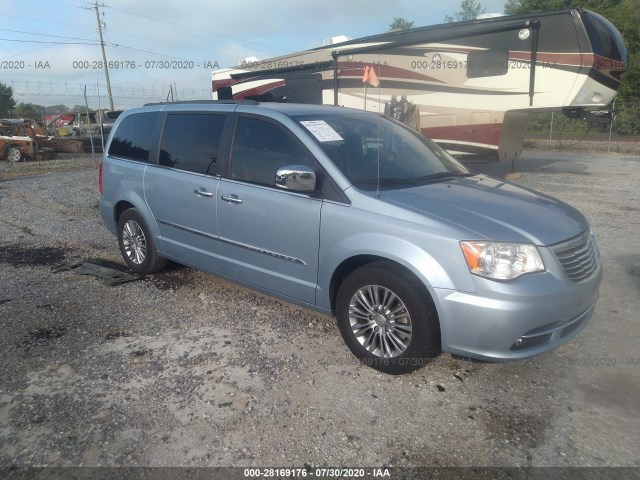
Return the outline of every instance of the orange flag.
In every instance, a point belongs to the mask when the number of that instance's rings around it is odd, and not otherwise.
[[[378,78],[375,72],[374,68],[365,65],[363,79],[361,80],[365,83],[368,83],[373,86],[378,87],[380,83]]]
[[[373,67],[370,68],[369,77],[369,82],[372,86],[377,87],[380,85],[379,79],[378,78]]]

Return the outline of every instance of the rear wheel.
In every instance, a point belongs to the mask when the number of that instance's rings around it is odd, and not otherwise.
[[[394,263],[386,261],[380,261],[359,268],[346,277],[341,286],[336,299],[336,315],[341,333],[345,342],[354,355],[367,365],[388,374],[405,374],[425,365],[440,352],[440,339],[436,313],[427,291],[411,273]]]
[[[119,220],[117,230],[119,247],[122,255],[129,268],[135,273],[143,275],[154,273],[160,271],[166,266],[167,260],[163,257],[159,256],[153,239],[146,224],[136,209],[132,208],[123,212]]]

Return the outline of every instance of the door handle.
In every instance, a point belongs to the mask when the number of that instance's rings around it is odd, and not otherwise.
[[[199,196],[206,197],[213,197],[213,193],[211,192],[209,192],[200,187],[194,190],[194,193]]]
[[[242,199],[240,199],[237,195],[233,194],[229,194],[231,195],[224,195],[220,198],[224,201],[231,203],[240,204],[242,203]]]

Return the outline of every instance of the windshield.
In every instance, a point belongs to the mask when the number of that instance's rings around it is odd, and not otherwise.
[[[379,186],[383,188],[400,188],[452,177],[470,175],[468,170],[439,147],[419,133],[399,123],[380,116],[368,114],[342,113],[295,117],[350,182],[362,189],[374,190]]]

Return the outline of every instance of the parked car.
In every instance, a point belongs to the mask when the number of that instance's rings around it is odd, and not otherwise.
[[[69,153],[85,153],[102,152],[103,140],[101,136],[102,128],[99,120],[100,116],[100,111],[91,111],[89,112],[71,112],[63,114],[56,114],[46,115],[44,119],[49,132],[57,138],[63,139],[63,141],[59,142],[60,150]]]
[[[29,119],[0,119],[0,158],[6,160],[11,163],[22,161],[27,159],[44,160],[55,158],[56,153],[55,150],[56,143],[54,138],[37,134],[34,121]]]
[[[101,120],[102,122],[102,134],[104,137],[106,139],[119,115],[124,111],[122,110],[115,110],[113,111],[106,111],[102,112]]]
[[[366,364],[389,374],[409,373],[442,351],[483,360],[521,359],[555,348],[577,334],[592,316],[603,271],[597,246],[586,218],[571,206],[540,193],[471,172],[424,136],[396,121],[370,113],[340,107],[212,101],[152,105],[125,111],[117,120],[109,138],[100,171],[100,211],[107,228],[116,235],[123,258],[131,270],[143,275],[160,271],[170,260],[209,272],[294,303],[336,316],[341,335],[352,352]]]

